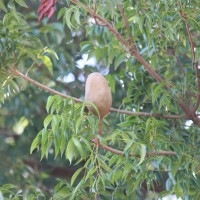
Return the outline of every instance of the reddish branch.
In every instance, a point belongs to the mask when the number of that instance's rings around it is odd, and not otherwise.
[[[25,75],[16,69],[10,68],[13,73],[17,76],[18,76],[39,87],[53,94],[61,96],[65,98],[70,98],[74,99],[75,102],[79,102],[79,103],[83,102],[83,101],[77,98],[67,95],[64,94],[48,87],[40,83]],[[111,107],[110,112],[115,112],[123,114],[131,115],[136,116],[153,117],[161,118],[176,119],[186,118],[186,115],[165,115],[149,113],[141,112],[135,112],[124,110],[116,109]]]
[[[119,9],[121,13],[123,19],[125,23],[127,33],[129,33],[129,37],[130,49],[134,49],[134,44],[133,39],[131,33],[129,29],[129,23],[125,14],[123,6],[120,4],[119,7]]]

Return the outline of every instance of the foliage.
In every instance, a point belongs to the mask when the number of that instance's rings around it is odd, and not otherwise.
[[[0,133],[6,129],[6,137],[13,140],[2,140],[2,152],[9,151],[7,161],[13,167],[17,159],[16,155],[25,155],[26,159],[21,158],[17,161],[22,163],[32,154],[33,158],[39,158],[37,150],[41,151],[41,163],[48,162],[64,166],[75,169],[69,180],[58,180],[57,186],[51,185],[46,180],[51,178],[51,172],[40,172],[23,164],[17,171],[19,176],[20,171],[28,171],[29,183],[20,186],[21,176],[16,180],[4,175],[0,195],[14,199],[26,196],[28,200],[44,195],[38,190],[37,183],[46,184],[50,189],[44,192],[47,198],[61,199],[144,199],[149,195],[149,191],[157,192],[159,199],[172,193],[183,199],[199,199],[200,193],[200,138],[199,134],[200,120],[199,116],[200,92],[199,61],[200,55],[199,13],[200,7],[198,0],[190,1],[118,0],[92,1],[64,0],[56,2],[52,0],[57,9],[56,16],[49,20],[45,18],[38,24],[36,13],[39,3],[34,1],[17,0],[7,2],[0,0],[1,17],[0,24],[0,100],[1,104],[0,119]],[[82,101],[84,94],[84,80],[91,71],[99,71],[105,75],[111,88],[113,97],[113,107],[118,109],[111,109],[111,113],[104,120],[104,132],[103,136],[98,135],[98,118],[87,112],[86,102]],[[8,181],[23,188],[22,193],[16,190]],[[95,67],[88,62],[83,60],[84,56],[95,62]],[[40,16],[42,12],[44,2],[40,6]],[[41,88],[55,95],[50,96]],[[27,185],[31,185],[32,190],[27,189]],[[20,137],[19,141],[14,140],[16,136]],[[84,68],[79,64],[84,61]],[[5,165],[3,172],[8,169]],[[74,79],[69,81],[71,75]]]

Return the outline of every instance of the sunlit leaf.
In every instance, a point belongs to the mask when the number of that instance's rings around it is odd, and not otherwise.
[[[71,185],[73,185],[75,180],[76,180],[78,176],[84,168],[82,167],[78,169],[73,175],[71,179]]]
[[[40,56],[40,57],[47,68],[52,75],[53,73],[53,65],[51,60],[48,56],[42,55],[44,56]]]

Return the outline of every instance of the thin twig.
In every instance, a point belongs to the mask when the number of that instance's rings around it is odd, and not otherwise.
[[[198,62],[196,62],[195,67],[197,76],[198,88],[198,94],[197,98],[196,105],[193,111],[194,113],[198,110],[200,103],[200,82],[198,68]]]
[[[61,96],[65,98],[71,98],[75,100],[75,102],[83,103],[83,100],[67,95],[64,94],[48,87],[42,84],[27,76],[22,73],[16,69],[10,68],[10,69],[15,75],[20,77],[37,86],[53,94]],[[124,110],[113,108],[112,109],[111,107],[110,112],[115,112],[119,113],[124,114],[135,116],[153,117],[161,118],[176,119],[181,119],[186,118],[186,115],[165,115],[157,114],[142,112],[135,112]]]
[[[38,87],[50,92],[50,93],[54,93],[53,94],[61,96],[65,98],[71,98],[71,96],[67,95],[64,94],[48,87],[38,82],[27,76],[23,74],[19,71],[15,69],[11,68],[10,68],[13,73],[17,76],[21,76],[20,77],[37,86],[38,86]],[[83,102],[82,100],[78,99],[73,97],[73,98],[75,101],[76,102]]]
[[[190,33],[190,28],[188,23],[186,14],[185,14],[182,12],[180,12],[180,14],[182,17],[185,23],[187,32],[189,39],[191,48],[191,52],[193,57],[193,63],[194,63],[196,59],[195,58],[195,52],[194,48],[195,50],[194,44],[192,38],[191,31]]]
[[[123,19],[125,23],[127,34],[128,32],[129,36],[130,49],[134,49],[135,48],[134,45],[133,39],[131,33],[129,29],[129,23],[125,14],[124,9],[122,5],[123,4],[119,4],[119,9],[121,13]]]
[[[181,15],[185,23],[186,28],[188,37],[189,39],[190,44],[191,48],[191,52],[193,59],[193,64],[195,69],[197,81],[198,88],[198,92],[199,94],[197,99],[195,108],[192,110],[193,114],[196,112],[200,104],[200,81],[198,69],[198,61],[196,60],[195,47],[192,37],[192,36],[189,25],[187,19],[187,15],[181,11],[180,10],[180,15]]]
[[[96,140],[93,140],[94,143],[103,149],[111,152],[118,155],[124,156],[126,154],[122,151],[118,150],[106,145],[101,144],[100,142],[96,142]],[[170,151],[157,151],[159,152],[154,151],[156,152],[146,153],[145,157],[156,156],[176,156],[176,152]],[[132,157],[140,157],[140,156],[133,153],[130,153],[129,156]]]
[[[164,115],[156,113],[139,112],[135,112],[124,110],[112,108],[110,110],[111,112],[115,112],[128,115],[140,116],[149,117],[161,118],[176,119],[187,119],[187,116],[185,115]]]
[[[178,56],[175,55],[176,60],[179,67],[180,68],[183,75],[184,77],[186,74],[184,70],[183,66],[178,57]]]

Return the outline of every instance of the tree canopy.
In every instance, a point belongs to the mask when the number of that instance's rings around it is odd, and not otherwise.
[[[200,62],[200,0],[158,0],[81,0],[10,0],[6,1],[0,0],[0,153],[0,199],[113,199],[117,200],[128,199],[158,199],[173,194],[182,199],[200,199]],[[85,82],[88,75],[93,72],[99,72],[104,75],[111,89],[113,102],[109,114],[103,120],[103,135],[98,135],[99,123],[99,118],[91,113],[87,108],[88,104],[85,100]]]

